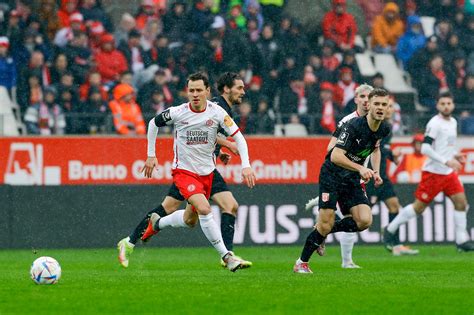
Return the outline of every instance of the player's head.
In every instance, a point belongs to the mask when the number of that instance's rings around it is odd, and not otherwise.
[[[368,99],[369,93],[373,90],[373,86],[363,83],[365,84],[363,84],[356,88],[354,101],[356,104],[358,113],[362,115],[366,115],[368,113],[369,109],[369,103]]]
[[[453,96],[449,93],[450,92],[440,93],[437,99],[436,107],[438,111],[442,116],[446,117],[450,117],[452,113],[454,110],[454,103]]]
[[[204,106],[210,91],[209,78],[204,74],[199,72],[190,75],[187,80],[187,90],[188,98],[191,103],[196,106],[201,105],[199,106]]]
[[[217,83],[217,88],[220,94],[225,97],[228,102],[232,105],[237,104],[242,104],[242,99],[245,94],[244,87],[244,83],[241,77],[237,73],[231,72],[225,72],[218,78]]]
[[[376,121],[380,121],[384,120],[388,110],[389,110],[389,105],[390,101],[389,97],[389,93],[384,89],[377,88],[372,90],[368,95],[369,103],[369,114],[372,119]]]

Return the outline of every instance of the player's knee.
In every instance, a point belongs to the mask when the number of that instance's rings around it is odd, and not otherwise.
[[[185,224],[189,227],[192,228],[196,226],[199,220],[197,216],[192,216],[194,217],[185,217],[184,220]]]
[[[466,211],[468,206],[467,205],[467,201],[465,200],[462,200],[454,202],[454,206],[455,210],[460,211]]]
[[[370,217],[366,217],[368,218],[363,218],[359,219],[356,223],[357,223],[357,226],[360,232],[361,231],[368,229],[372,224],[372,218]]]

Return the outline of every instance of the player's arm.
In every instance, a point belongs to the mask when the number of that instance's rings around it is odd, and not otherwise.
[[[449,160],[439,154],[433,149],[432,144],[434,140],[435,139],[429,136],[430,135],[425,135],[425,137],[423,143],[421,147],[421,153],[427,156],[433,160],[445,165],[457,171],[461,169],[461,165],[459,161],[456,158]]]
[[[327,152],[328,152],[333,148],[334,148],[337,142],[337,137],[333,136],[332,136],[329,143],[327,147]]]
[[[351,148],[357,133],[355,129],[351,125],[347,125],[344,129],[340,134],[332,151],[330,157],[331,162],[343,168],[353,171],[359,172],[362,178],[366,181],[373,177],[374,173],[373,171],[350,160],[346,155],[347,151]]]
[[[171,113],[170,109],[167,109],[150,120],[148,125],[147,140],[147,159],[144,166],[140,172],[144,172],[145,177],[151,178],[154,167],[158,164],[156,156],[155,148],[156,144],[156,139],[158,132],[159,128],[167,125],[172,122]]]
[[[333,150],[331,154],[331,162],[341,167],[349,170],[358,172],[364,181],[370,180],[374,175],[374,171],[356,163],[352,161],[346,157],[346,150],[340,148],[336,146]]]
[[[374,173],[374,177],[375,185],[376,187],[380,186],[383,182],[380,173],[381,155],[381,151],[380,146],[377,146],[370,156],[371,161],[372,169]]]
[[[233,154],[238,155],[239,155],[238,149],[236,143],[232,142],[221,136],[218,136],[217,139],[217,144],[230,150]]]
[[[247,142],[241,133],[239,128],[228,114],[221,108],[219,114],[220,125],[224,129],[226,133],[231,135],[231,137],[236,141],[238,151],[240,155],[242,168],[242,175],[244,180],[249,188],[253,188],[255,186],[256,178],[254,173],[250,165]]]

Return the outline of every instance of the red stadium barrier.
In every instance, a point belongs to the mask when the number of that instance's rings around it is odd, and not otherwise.
[[[171,138],[158,138],[157,142],[158,170],[154,172],[154,179],[145,179],[140,172],[146,156],[146,138],[97,137],[19,137],[15,138],[0,138],[0,184],[21,185],[68,185],[93,184],[171,184],[171,171],[173,155]],[[275,138],[247,138],[253,168],[260,184],[309,184],[318,182],[319,169],[324,159],[329,138],[278,138],[277,142]],[[463,182],[474,182],[474,142],[466,140],[460,141],[462,150],[468,154],[468,160],[461,174]],[[234,155],[232,161],[226,166],[218,162],[218,169],[229,183],[240,183],[240,159]],[[407,142],[403,138],[397,145],[407,146]]]

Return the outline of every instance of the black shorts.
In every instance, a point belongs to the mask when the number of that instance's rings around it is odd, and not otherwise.
[[[213,196],[214,194],[226,191],[229,191],[228,187],[225,181],[219,172],[218,172],[216,168],[213,172],[214,174],[211,190],[211,194],[209,195]],[[175,199],[182,201],[186,200],[185,199],[181,194],[179,190],[175,184],[173,183],[170,188],[167,195]]]
[[[382,186],[375,188],[373,180],[372,180],[366,185],[366,189],[367,193],[371,206],[372,206],[379,201],[384,201],[390,198],[395,197],[396,197],[396,194],[392,183],[388,177],[384,177]]]
[[[319,179],[319,209],[331,209],[335,210],[338,203],[343,216],[350,214],[350,209],[357,205],[363,204],[370,205],[366,193],[358,180],[349,180],[341,182],[341,180],[332,175],[323,165]]]

